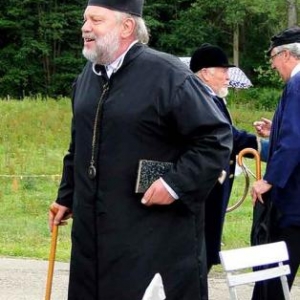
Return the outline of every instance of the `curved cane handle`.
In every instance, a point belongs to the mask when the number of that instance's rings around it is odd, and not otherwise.
[[[257,150],[256,150],[252,148],[246,148],[242,150],[241,150],[238,155],[238,165],[243,168],[245,168],[243,162],[243,157],[248,154],[252,154],[253,155],[256,162],[256,178],[257,180],[261,179],[261,161],[260,156]]]
[[[240,206],[243,203],[247,196],[249,191],[250,181],[249,175],[248,172],[249,172],[243,162],[243,157],[250,154],[253,155],[256,161],[256,180],[261,179],[261,163],[260,156],[257,150],[256,150],[252,148],[245,148],[239,152],[237,160],[238,164],[242,169],[243,173],[245,177],[245,185],[242,197],[234,204],[232,206],[228,206],[226,210],[226,212],[230,212],[234,210]]]

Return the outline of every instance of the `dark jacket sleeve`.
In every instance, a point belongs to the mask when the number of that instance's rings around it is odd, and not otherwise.
[[[63,164],[62,177],[58,191],[57,198],[56,202],[61,205],[65,206],[72,209],[73,198],[74,188],[74,156],[75,150],[74,141],[75,137],[74,120],[72,117],[71,126],[71,140],[69,146],[68,152],[65,156],[63,160]],[[73,85],[72,102],[72,111],[73,109],[73,105],[74,97],[76,89],[76,81]]]
[[[65,156],[63,162],[63,166],[62,177],[60,185],[58,191],[57,199],[56,202],[61,205],[65,206],[71,209],[72,207],[73,198],[74,178],[73,173],[74,166],[73,162],[74,154],[72,143],[71,142],[68,153]]]
[[[260,153],[261,159],[263,162],[267,162],[269,154],[269,139],[260,139],[261,149]]]
[[[257,138],[256,135],[249,133],[243,130],[240,130],[233,126],[232,125],[233,139],[233,149],[232,153],[236,155],[238,155],[239,152],[245,148],[252,148],[257,150],[258,148]]]

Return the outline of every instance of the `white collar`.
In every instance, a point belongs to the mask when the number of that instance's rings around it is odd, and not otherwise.
[[[124,53],[119,56],[115,61],[108,65],[104,65],[105,68],[107,73],[108,78],[110,78],[112,74],[117,72],[120,67],[122,66],[124,59],[124,58],[127,53],[132,47],[134,45],[139,41],[137,40],[136,40],[132,42]],[[93,63],[92,69],[95,74],[99,76],[103,75],[102,74],[101,71],[98,71],[95,69],[96,63]]]
[[[209,93],[213,95],[211,96],[217,96],[217,95],[211,87],[205,83],[204,84],[206,88],[207,88]]]
[[[216,94],[210,86],[209,86],[197,76],[207,89],[209,93],[213,96],[218,96]]]
[[[291,73],[291,77],[292,77],[298,73],[299,71],[300,73],[300,63],[298,63],[294,68]]]
[[[225,98],[222,98],[218,96],[217,95],[210,86],[209,86],[201,80],[206,88],[207,88],[208,92],[213,96],[215,96],[223,100],[224,104],[227,105],[227,102]],[[198,78],[200,79],[199,76]]]

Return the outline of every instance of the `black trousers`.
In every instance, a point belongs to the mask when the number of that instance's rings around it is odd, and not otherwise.
[[[290,266],[291,274],[287,276],[289,287],[291,289],[300,264],[300,227],[289,227],[287,228],[279,228],[277,232],[273,242],[281,241],[285,241],[286,243],[289,255],[289,261],[287,262]],[[252,300],[284,300],[284,296],[280,279],[276,279],[278,278],[256,283],[253,291]]]

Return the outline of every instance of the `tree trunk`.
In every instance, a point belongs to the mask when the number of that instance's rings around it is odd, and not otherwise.
[[[238,23],[236,23],[234,24],[233,41],[233,59],[234,65],[238,67],[239,63],[239,27]]]
[[[297,25],[297,7],[296,0],[286,0],[288,7],[288,27],[294,26]]]

